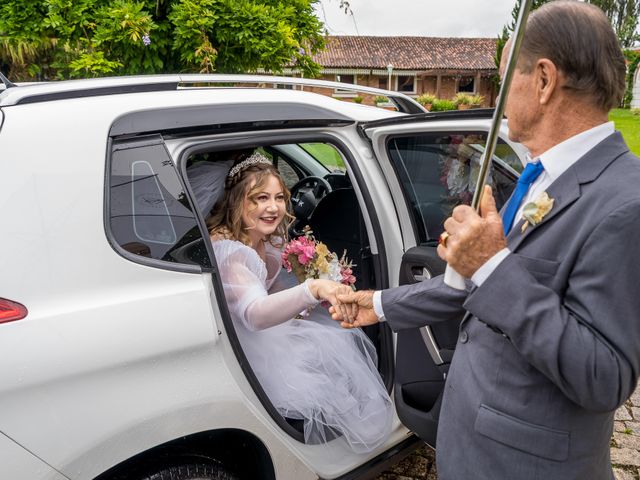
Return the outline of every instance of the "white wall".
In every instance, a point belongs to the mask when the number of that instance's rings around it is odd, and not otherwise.
[[[633,93],[631,105],[631,108],[640,108],[640,67],[636,69],[635,78],[632,91]]]

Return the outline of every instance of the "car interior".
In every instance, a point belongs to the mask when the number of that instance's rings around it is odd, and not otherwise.
[[[288,228],[289,238],[295,238],[303,234],[303,228],[308,226],[317,240],[325,243],[330,251],[335,252],[340,258],[344,254],[352,263],[357,289],[375,288],[376,282],[363,215],[354,189],[344,164],[344,158],[335,146],[323,143],[257,145],[246,150],[259,151],[273,162],[291,193],[290,213],[295,217]],[[189,173],[204,167],[211,169],[211,175],[225,176],[239,149],[212,150],[198,150],[186,159],[186,176],[193,193],[198,188]],[[389,362],[382,362],[382,358],[391,358],[392,348],[390,340],[379,332],[387,327],[376,326],[365,327],[365,332],[375,346],[382,365],[378,367],[389,391],[391,386],[391,372],[387,372]],[[276,409],[269,409],[278,423],[293,437],[303,442],[303,420],[277,418]],[[256,391],[266,405],[264,393],[255,384],[259,383],[254,375],[248,375]],[[205,221],[212,206],[202,205],[196,198]],[[285,426],[277,420],[284,420]],[[210,210],[205,212],[202,208]]]

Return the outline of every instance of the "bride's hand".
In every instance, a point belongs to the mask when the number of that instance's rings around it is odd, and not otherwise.
[[[313,295],[318,299],[326,300],[332,304],[335,309],[339,310],[345,319],[350,323],[352,323],[358,314],[358,305],[355,303],[348,304],[340,303],[337,298],[337,294],[343,294],[352,293],[353,291],[349,286],[329,280],[319,279],[315,279],[310,281],[310,288]]]

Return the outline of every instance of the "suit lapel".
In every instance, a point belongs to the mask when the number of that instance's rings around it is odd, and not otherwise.
[[[574,173],[569,169],[548,187],[546,191],[550,198],[554,199],[553,207],[540,223],[534,226],[530,224],[523,233],[522,231],[523,219],[519,219],[507,236],[508,247],[514,252],[525,238],[533,231],[559,214],[576,200],[580,195],[580,185]]]
[[[508,248],[514,252],[520,245],[532,232],[558,215],[581,196],[581,185],[593,181],[617,158],[629,150],[618,131],[608,137],[586,154],[568,169],[548,187],[546,191],[550,198],[554,198],[554,204],[551,210],[537,226],[529,225],[523,234],[522,229],[523,221],[522,217],[516,222],[507,236]]]

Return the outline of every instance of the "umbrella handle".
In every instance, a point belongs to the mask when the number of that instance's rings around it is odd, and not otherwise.
[[[447,264],[444,275],[444,283],[453,288],[459,290],[466,290],[466,283],[464,277]]]

